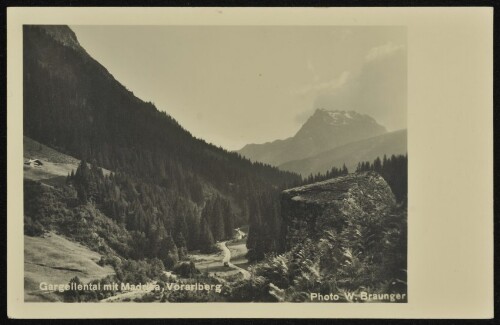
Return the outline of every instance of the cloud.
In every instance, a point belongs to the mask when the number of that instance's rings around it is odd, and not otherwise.
[[[360,113],[368,114],[390,130],[406,128],[407,92],[407,66],[406,53],[401,47],[390,45],[377,50],[372,50],[367,54],[368,60],[364,62],[359,73],[350,77],[342,86],[332,91],[324,91],[317,94],[313,107],[334,110],[354,110]]]
[[[298,89],[292,92],[297,95],[305,95],[313,93],[315,94],[320,92],[327,91],[332,91],[341,87],[346,84],[349,79],[350,73],[349,71],[344,71],[336,78],[327,81],[321,82],[316,82],[309,85],[305,85]]]
[[[317,107],[332,110],[352,110],[372,116],[381,124],[391,130],[406,128],[407,92],[407,61],[404,46],[389,42],[383,45],[371,48],[367,53],[359,71],[355,73],[345,71],[337,77],[328,81],[320,82],[313,82],[300,88],[293,92],[294,95],[308,96],[315,96],[313,107],[303,111],[295,116],[295,121],[300,124],[307,120]],[[315,71],[311,61],[306,65],[310,71]]]
[[[365,61],[367,62],[379,59],[385,57],[389,56],[400,50],[404,48],[404,46],[402,45],[397,45],[391,42],[389,42],[383,45],[374,47],[369,50],[365,57]]]

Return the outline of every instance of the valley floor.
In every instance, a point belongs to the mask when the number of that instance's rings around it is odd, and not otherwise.
[[[246,238],[243,233],[243,238],[216,243],[219,250],[218,252],[211,254],[203,254],[196,252],[189,253],[189,256],[195,264],[197,269],[203,273],[207,273],[211,276],[223,279],[230,279],[242,276],[246,279],[250,277],[250,273],[246,270],[248,267],[248,261],[245,256],[248,251],[246,245]],[[223,265],[227,262],[227,266]],[[242,233],[241,230],[238,232]]]
[[[239,230],[242,238],[234,239],[229,241],[219,242],[217,245],[219,251],[212,254],[203,254],[196,252],[189,253],[189,257],[195,264],[197,269],[201,272],[223,281],[231,281],[239,279],[250,279],[251,275],[246,269],[248,266],[248,261],[245,256],[247,252],[245,234]],[[114,296],[101,300],[101,302],[134,302],[135,299],[139,299],[150,291],[148,290],[141,290],[143,291],[124,292]],[[177,279],[176,275],[166,271],[164,274],[173,279]]]
[[[65,285],[76,276],[84,283],[103,278],[116,273],[110,265],[102,267],[96,263],[101,259],[101,255],[80,244],[70,240],[56,233],[51,232],[39,237],[24,236],[24,293],[26,302],[40,302],[61,301],[62,296],[53,291],[41,290],[40,283],[44,282],[53,285]],[[189,253],[189,259],[193,261],[200,272],[224,282],[231,282],[237,280],[250,278],[247,259],[246,236],[248,232],[248,225],[235,230],[235,237],[231,240],[217,243],[218,252],[210,254],[202,254],[198,252]],[[48,187],[58,187],[65,184],[68,174],[77,170],[80,161],[37,142],[24,136],[24,178],[28,180],[37,181]],[[116,301],[133,301],[148,292],[136,292],[123,292],[117,295],[102,300],[103,302]],[[169,271],[164,274],[173,280],[176,276]],[[108,170],[103,170],[104,174],[110,174]],[[38,166],[35,161],[41,162]]]

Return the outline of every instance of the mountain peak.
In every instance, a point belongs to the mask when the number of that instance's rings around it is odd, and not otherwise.
[[[326,122],[331,125],[344,125],[348,124],[350,120],[357,119],[363,115],[356,112],[357,111],[333,110],[327,110],[322,108],[318,108],[315,112],[311,118],[316,117],[320,117]]]
[[[293,137],[283,140],[279,140],[269,143],[258,145],[248,145],[241,149],[239,153],[253,160],[271,164],[277,166],[289,161],[303,159],[348,143],[376,136],[388,132],[385,128],[368,115],[359,113],[355,111],[333,110],[327,110],[319,107],[313,114]]]
[[[297,133],[298,134],[311,131],[316,133],[315,129],[322,128],[332,129],[341,128],[349,128],[354,125],[362,125],[375,128],[381,130],[377,133],[383,133],[388,131],[384,127],[377,123],[375,119],[368,115],[359,113],[353,110],[329,110],[322,108],[318,108]]]
[[[76,50],[83,50],[77,39],[76,35],[68,26],[64,25],[37,25],[36,27],[44,32],[56,41],[61,44],[68,47],[72,48]],[[28,27],[33,27],[32,25]]]

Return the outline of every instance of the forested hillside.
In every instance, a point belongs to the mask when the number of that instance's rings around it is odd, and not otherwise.
[[[380,157],[371,162],[360,162],[355,173],[343,164],[332,164],[303,180],[300,175],[248,159],[194,137],[171,116],[137,97],[122,85],[81,47],[74,33],[67,26],[24,26],[24,129],[25,141],[24,224],[25,235],[50,244],[48,237],[81,244],[101,258],[96,263],[102,268],[115,270],[108,278],[91,280],[103,283],[117,281],[133,283],[197,282],[224,284],[223,293],[164,293],[161,297],[150,291],[142,301],[307,301],[309,292],[344,292],[360,294],[362,290],[406,294],[406,232],[407,156]],[[356,139],[386,132],[373,118],[352,112],[318,110],[297,143],[306,151],[353,141],[351,131]],[[64,301],[104,301],[117,293],[67,291]],[[232,248],[246,243],[245,262],[235,266],[229,260]],[[201,255],[214,257],[214,272],[207,271],[211,260],[200,259]],[[235,273],[223,278],[216,275],[229,270]],[[205,271],[195,264],[207,261]],[[237,231],[240,237],[227,246]],[[70,282],[81,283],[76,276]]]
[[[310,174],[323,173],[333,166],[340,167],[344,164],[351,172],[355,171],[357,164],[361,161],[372,161],[378,156],[400,155],[407,153],[407,130],[400,130],[382,134],[374,137],[353,142],[324,151],[317,155],[305,159],[292,161],[277,166],[283,170],[299,173],[304,177]]]
[[[74,33],[67,26],[24,26],[24,134],[34,140],[83,160],[77,171],[68,177],[68,186],[75,189],[77,194],[76,202],[80,204],[91,202],[104,214],[126,228],[134,238],[132,251],[144,250],[143,256],[154,257],[166,253],[157,251],[157,247],[169,247],[174,260],[181,258],[185,249],[200,248],[210,250],[214,241],[230,237],[230,228],[252,222],[251,236],[266,250],[279,246],[278,230],[280,217],[278,210],[266,211],[266,218],[250,215],[260,210],[256,202],[272,200],[273,196],[262,193],[275,193],[300,181],[301,176],[259,163],[253,163],[236,153],[232,153],[195,138],[166,113],[158,110],[152,103],[142,101],[122,85],[101,65],[87,54],[79,44]],[[104,177],[96,166],[100,166],[112,171],[112,175]],[[92,168],[88,167],[85,161],[92,162]]]
[[[365,302],[363,292],[381,294],[379,301],[371,302],[406,302],[407,260],[407,213],[405,205],[397,203],[388,183],[378,173],[370,171],[350,174],[287,190],[282,193],[281,205],[286,243],[286,250],[281,254],[268,254],[264,259],[253,266],[253,276],[250,281],[243,283],[234,289],[232,297],[235,301],[255,300],[260,301],[325,301],[328,299],[314,299],[321,295],[338,294],[338,298],[327,302]]]

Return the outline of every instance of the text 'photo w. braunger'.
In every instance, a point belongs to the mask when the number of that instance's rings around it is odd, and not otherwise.
[[[24,171],[24,297],[27,302],[239,302],[407,303],[407,47],[405,27],[393,26],[99,26],[25,25],[23,29]]]

